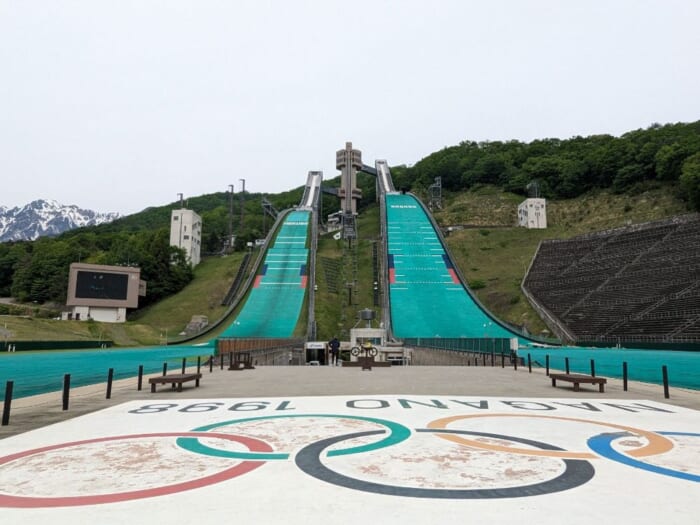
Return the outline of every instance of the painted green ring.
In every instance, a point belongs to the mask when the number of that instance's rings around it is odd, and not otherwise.
[[[238,424],[253,421],[288,418],[311,418],[315,417],[349,419],[366,421],[382,425],[389,429],[390,434],[384,438],[374,443],[330,451],[328,457],[355,454],[372,451],[395,445],[409,438],[411,434],[411,430],[403,425],[389,420],[360,416],[336,414],[286,414],[280,415],[255,417],[225,421],[198,427],[192,431],[205,432],[225,426]],[[186,450],[194,453],[217,457],[245,460],[285,460],[290,457],[290,453],[270,453],[222,450],[204,445],[196,438],[183,437],[176,440],[177,445]]]

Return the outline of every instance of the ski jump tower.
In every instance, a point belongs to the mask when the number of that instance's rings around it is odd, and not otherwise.
[[[355,239],[357,236],[357,232],[355,220],[357,213],[357,200],[362,197],[362,193],[360,189],[356,187],[356,174],[362,167],[361,151],[352,149],[352,142],[346,142],[345,149],[336,151],[336,168],[341,171],[341,186],[338,191],[338,195],[341,200],[342,224],[342,234],[344,239]]]

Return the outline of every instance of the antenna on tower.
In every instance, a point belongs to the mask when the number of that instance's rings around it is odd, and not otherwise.
[[[528,184],[527,183],[526,189],[528,193],[528,196],[532,198],[539,198],[540,196],[540,185],[538,181],[537,180],[533,180],[533,181]]]
[[[229,207],[228,218],[228,238],[225,244],[224,248],[230,253],[233,249],[234,242],[233,231],[233,205],[234,185],[229,183],[228,188]]]
[[[429,188],[430,192],[429,208],[432,212],[435,209],[442,209],[442,190],[441,177],[435,177],[434,182]]]

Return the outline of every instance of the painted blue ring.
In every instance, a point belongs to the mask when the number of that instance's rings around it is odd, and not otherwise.
[[[594,451],[601,456],[635,468],[659,474],[695,482],[700,482],[700,475],[693,474],[650,464],[627,456],[617,451],[612,448],[612,442],[622,437],[632,435],[626,432],[619,432],[617,433],[606,433],[591,437],[588,441],[588,446]],[[700,437],[700,433],[680,432],[655,432],[658,434],[664,435]]]

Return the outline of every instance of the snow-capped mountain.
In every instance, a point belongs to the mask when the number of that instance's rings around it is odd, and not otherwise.
[[[63,205],[53,200],[36,200],[22,207],[8,208],[0,205],[0,242],[23,240],[33,240],[42,236],[55,236],[72,229],[84,226],[96,225],[114,220],[119,217],[119,213],[101,213],[90,210],[82,209],[74,205]]]

